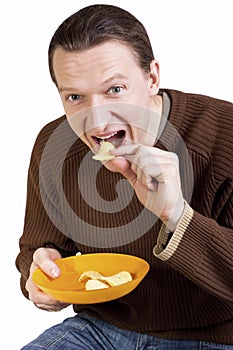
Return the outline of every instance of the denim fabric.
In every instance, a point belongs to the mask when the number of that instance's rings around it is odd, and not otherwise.
[[[137,333],[125,331],[114,326],[91,317],[83,313],[67,319],[62,323],[54,326],[43,333],[37,338],[21,349],[22,350],[99,350],[183,350],[233,350],[233,346],[204,342],[180,340],[168,340]]]

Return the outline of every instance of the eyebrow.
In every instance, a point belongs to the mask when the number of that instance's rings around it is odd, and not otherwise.
[[[71,87],[73,86],[67,87],[60,86],[62,87],[58,87],[58,90],[60,93],[66,91],[78,91],[77,87]]]
[[[119,73],[117,73],[107,79],[102,83],[107,84],[116,79],[121,79],[128,80],[128,78],[125,74]]]
[[[121,79],[128,80],[128,78],[125,74],[119,73],[117,73],[112,76],[108,78],[104,81],[103,80],[103,84],[107,85],[108,84],[113,81],[117,79]],[[74,91],[78,92],[79,89],[78,88],[73,86],[68,87],[64,87],[62,86],[57,88],[60,93],[66,91]]]

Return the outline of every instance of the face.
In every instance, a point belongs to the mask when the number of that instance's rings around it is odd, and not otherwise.
[[[130,49],[125,45],[111,40],[94,48],[79,52],[68,52],[59,47],[54,52],[53,65],[58,88],[67,118],[71,126],[79,136],[92,150],[97,151],[101,140],[105,139],[112,142],[115,147],[127,143],[142,143],[152,146],[155,139],[155,131],[159,124],[161,109],[161,100],[157,94],[159,83],[158,63],[154,60],[151,64],[151,72],[147,74],[140,68]]]

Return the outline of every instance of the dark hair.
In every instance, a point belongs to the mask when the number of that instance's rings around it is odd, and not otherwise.
[[[141,22],[130,13],[118,7],[111,5],[97,5],[88,6],[75,13],[69,17],[58,27],[51,40],[48,53],[50,74],[53,81],[56,85],[56,79],[53,68],[53,57],[55,49],[60,47],[68,51],[79,51],[91,48],[97,45],[110,40],[116,40],[127,45],[132,51],[140,67],[147,73],[150,71],[150,64],[154,57],[151,45],[147,32]]]

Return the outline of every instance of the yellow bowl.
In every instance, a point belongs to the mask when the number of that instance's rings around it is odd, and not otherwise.
[[[55,260],[61,271],[61,275],[57,278],[53,279],[45,274],[41,269],[37,269],[32,276],[34,283],[43,291],[54,298],[58,300],[72,304],[88,304],[99,303],[116,299],[121,297],[129,293],[137,287],[149,270],[149,264],[144,260],[132,255],[108,253],[98,253],[96,254],[87,254]],[[100,272],[105,276],[109,276],[122,271],[127,271],[131,273],[133,280],[119,286],[106,288],[106,289],[86,291],[84,283],[79,282],[79,277],[84,271],[92,270]]]
[[[135,256],[123,254],[105,253],[96,253],[94,254],[87,254],[54,260],[61,270],[61,274],[56,280],[49,277],[40,269],[35,270],[33,277],[33,282],[44,292],[58,300],[73,304],[88,304],[104,302],[119,298],[129,293],[137,287],[149,270],[149,264],[144,260]],[[84,283],[79,282],[79,277],[84,271],[93,270],[100,272],[105,276],[109,276],[124,270],[131,273],[133,280],[124,284],[117,286],[99,290],[86,291]]]

